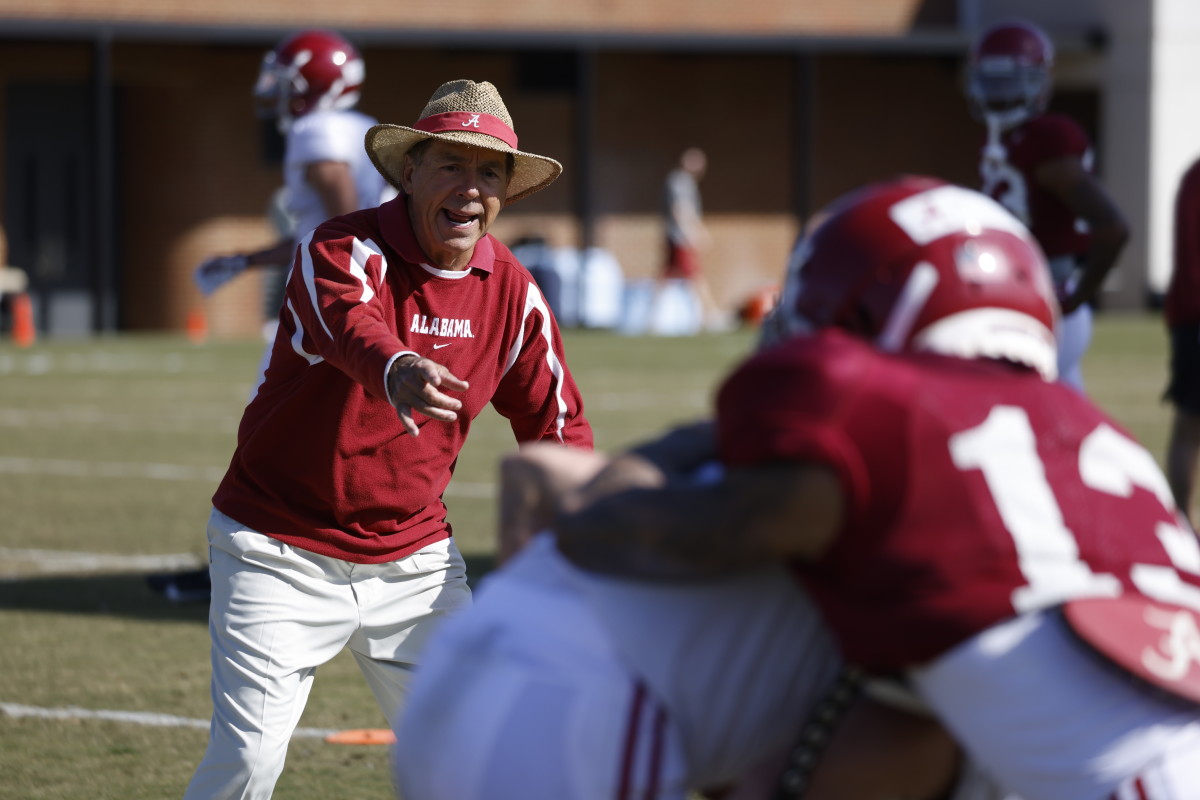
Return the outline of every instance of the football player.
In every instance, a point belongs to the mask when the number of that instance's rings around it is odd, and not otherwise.
[[[1056,304],[1040,250],[1020,223],[985,196],[931,179],[908,178],[864,188],[834,205],[828,218],[798,249],[779,309],[786,340],[753,356],[724,382],[717,399],[716,449],[725,471],[704,488],[677,481],[609,494],[554,520],[557,547],[576,567],[621,575],[633,565],[666,561],[677,573],[712,574],[786,560],[831,628],[843,657],[872,675],[900,676],[955,737],[976,766],[1025,800],[1182,799],[1200,795],[1200,544],[1180,519],[1156,460],[1082,394],[1054,382]],[[610,465],[646,470],[655,466],[634,454]],[[597,479],[619,485],[621,477],[600,473]]]
[[[433,637],[397,731],[397,783],[406,799],[684,797],[689,788],[751,797],[764,770],[779,769],[803,719],[821,723],[805,726],[803,755],[789,772],[788,787],[817,798],[940,797],[958,778],[956,745],[931,718],[896,714],[886,709],[850,717],[850,731],[902,731],[883,748],[855,747],[813,776],[804,774],[854,693],[856,679],[841,679],[842,657],[810,600],[782,565],[799,554],[786,547],[788,531],[838,529],[850,502],[835,470],[803,460],[842,440],[836,422],[842,412],[880,413],[887,403],[858,406],[855,391],[842,398],[816,382],[806,404],[794,401],[811,370],[793,373],[785,345],[759,357],[780,368],[734,376],[725,394],[743,386],[758,398],[712,425],[687,427],[608,464],[593,455],[534,447],[506,460],[502,467],[500,555],[517,554],[482,585],[475,606],[456,615]],[[811,320],[814,328],[872,324],[866,310],[890,320],[874,332],[813,338],[813,349],[830,348],[833,365],[847,354],[845,379],[868,396],[875,369],[892,363],[955,369],[1043,385],[1054,373],[1054,303],[1042,256],[1021,224],[986,196],[929,181],[912,180],[891,193],[902,221],[885,230],[891,204],[878,202],[825,252],[820,237],[833,218],[799,249],[786,302],[818,305],[827,318]],[[916,458],[891,465],[891,483],[876,488],[888,510],[903,502],[903,477],[924,474]],[[740,424],[762,449],[781,448],[752,464],[731,444],[740,440]],[[828,436],[804,427],[812,404],[827,415]],[[819,250],[823,287],[809,283],[803,268]],[[711,464],[719,441],[736,466],[727,472]],[[753,429],[793,418],[797,432]],[[915,395],[911,380],[893,387],[900,396]],[[908,356],[913,351],[951,352],[955,357]],[[789,314],[788,335],[801,326]],[[541,530],[555,516],[554,533]]]
[[[354,109],[360,97],[366,69],[359,51],[340,34],[327,30],[307,30],[288,36],[265,56],[253,91],[259,115],[274,119],[285,140],[282,201],[281,239],[264,250],[210,258],[197,267],[194,280],[207,295],[249,267],[290,265],[297,241],[328,218],[375,205],[392,196],[385,193],[385,182],[370,162],[363,147],[365,132],[378,121]]]
[[[1128,226],[1112,198],[1092,173],[1093,151],[1087,135],[1077,123],[1065,115],[1045,112],[1051,91],[1054,48],[1048,37],[1036,26],[1023,22],[1008,22],[990,27],[976,40],[970,52],[966,89],[972,114],[986,125],[987,134],[979,166],[983,191],[998,200],[1029,227],[1047,255],[1063,313],[1058,335],[1058,369],[1061,380],[1081,389],[1083,385],[1080,362],[1091,340],[1092,307],[1106,276],[1114,266],[1128,237]]]

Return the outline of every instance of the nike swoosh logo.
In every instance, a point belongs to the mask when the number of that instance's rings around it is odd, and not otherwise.
[[[435,344],[433,345],[433,349],[435,350],[450,346],[453,343],[445,343],[443,344]]]

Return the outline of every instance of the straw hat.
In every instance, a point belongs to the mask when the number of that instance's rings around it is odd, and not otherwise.
[[[562,166],[556,159],[517,150],[518,142],[510,115],[497,90],[491,83],[456,80],[445,83],[436,90],[422,112],[418,121],[411,127],[389,124],[377,124],[368,131],[365,140],[366,151],[377,170],[395,187],[402,190],[401,179],[404,157],[417,143],[430,138],[460,143],[513,155],[514,169],[509,183],[506,206],[547,186],[561,174]]]

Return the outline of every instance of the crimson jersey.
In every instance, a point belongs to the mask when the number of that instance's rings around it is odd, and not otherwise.
[[[839,639],[847,660],[877,671],[891,671],[927,661],[969,637],[1014,614],[1054,606],[1072,596],[1110,595],[1134,589],[1158,596],[1181,585],[1166,548],[1193,534],[1178,527],[1169,490],[1152,456],[1078,392],[1001,362],[966,360],[930,354],[885,354],[843,333],[829,330],[813,337],[794,340],[755,356],[729,378],[718,397],[718,437],[721,459],[731,466],[798,460],[825,463],[837,472],[846,498],[844,526],[831,548],[818,562],[796,568]],[[1182,558],[1195,579],[1200,558]],[[1174,554],[1195,554],[1184,541]]]
[[[1044,114],[1003,133],[1001,139],[1003,153],[993,158],[985,146],[979,168],[983,184],[982,191],[998,201],[1028,226],[1049,259],[1086,253],[1088,246],[1087,227],[1059,198],[1039,185],[1034,173],[1042,164],[1064,157],[1073,157],[1082,161],[1086,169],[1091,170],[1092,155],[1090,141],[1080,126],[1068,117],[1058,114]]]
[[[593,440],[577,386],[566,365],[556,321],[531,276],[503,245],[489,235],[477,242],[469,269],[459,272],[432,268],[417,244],[402,195],[382,205],[329,220],[301,242],[287,285],[279,329],[263,384],[243,415],[231,464],[213,499],[216,508],[244,525],[303,549],[357,563],[392,561],[451,535],[442,498],[471,422],[489,402],[508,420],[518,441],[546,440],[590,448]],[[417,414],[420,437],[408,436],[386,396],[385,373],[393,357],[406,350],[430,357],[470,384],[465,392],[450,392],[464,403],[455,423],[436,422]]]
[[[1171,327],[1200,324],[1200,161],[1196,161],[1188,170],[1180,181],[1175,202],[1173,272],[1164,300],[1164,313],[1166,324]]]

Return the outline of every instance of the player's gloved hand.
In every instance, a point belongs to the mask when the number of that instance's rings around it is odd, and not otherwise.
[[[209,296],[218,288],[245,270],[249,264],[246,255],[233,255],[211,258],[201,263],[194,272],[194,279],[198,287],[204,295]]]

